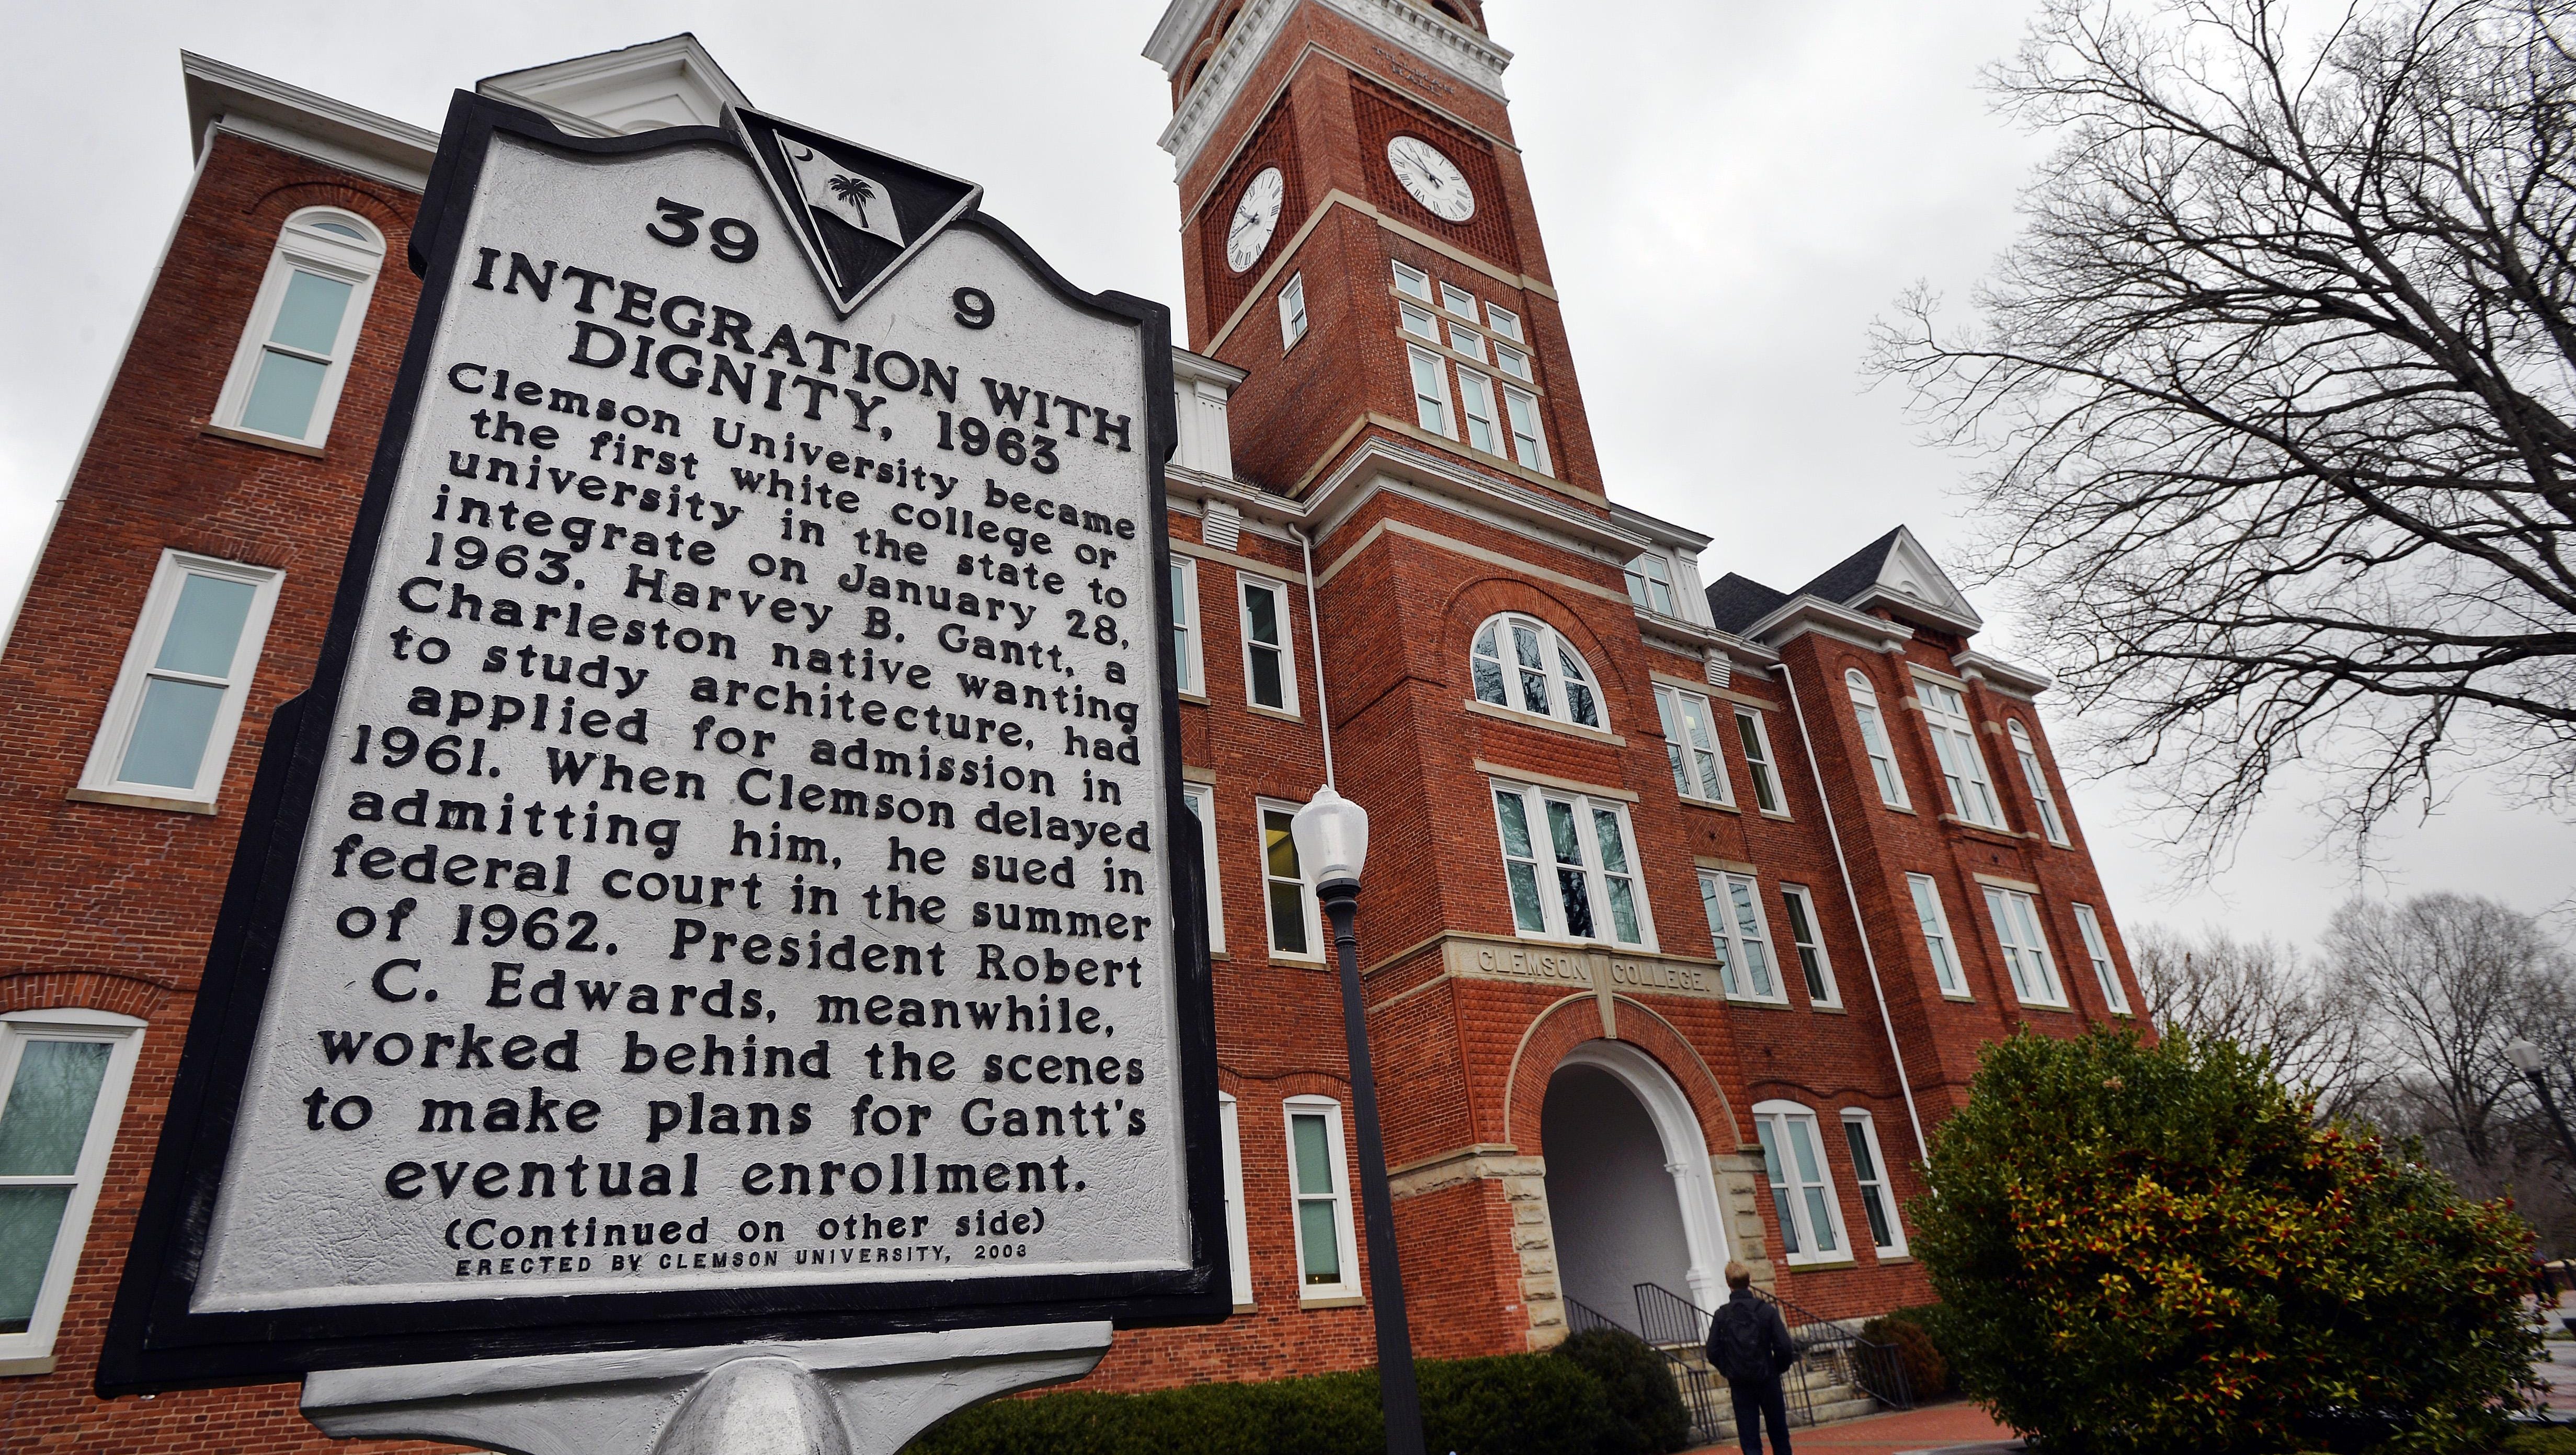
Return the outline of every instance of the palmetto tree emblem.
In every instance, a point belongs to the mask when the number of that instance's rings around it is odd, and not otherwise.
[[[876,189],[866,179],[845,175],[835,175],[827,185],[835,197],[856,208],[862,229],[870,226],[867,220],[867,203],[876,197]]]

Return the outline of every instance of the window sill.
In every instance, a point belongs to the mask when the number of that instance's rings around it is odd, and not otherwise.
[[[2028,1011],[2042,1011],[2070,1016],[2076,1013],[2071,1006],[2060,1004],[2021,1001],[2017,1000],[2017,1008]]]
[[[56,1368],[56,1358],[49,1354],[45,1355],[10,1359],[0,1359],[0,1377],[18,1377],[39,1376],[53,1373]]]
[[[1302,722],[1302,717],[1296,712],[1266,706],[1255,703],[1247,702],[1246,710],[1251,713],[1260,716],[1288,722]]]
[[[1546,945],[1569,949],[1596,950],[1611,954],[1640,954],[1653,955],[1662,953],[1652,944],[1631,944],[1609,940],[1576,938],[1515,930],[1514,938],[1521,943]]]
[[[1838,1003],[1827,1003],[1810,1001],[1808,1008],[1812,1013],[1839,1015],[1849,1015],[1848,1008]]]
[[[1267,955],[1268,960],[1275,965],[1317,969],[1326,968],[1328,962],[1324,957],[1315,955],[1302,955],[1274,950]]]
[[[1954,1003],[1971,1004],[1975,1002],[1975,998],[1972,993],[1958,992],[1943,990],[1940,998]]]
[[[1786,1012],[1793,1008],[1784,1000],[1771,1000],[1748,996],[1727,995],[1723,997],[1726,1004],[1731,1007]]]
[[[1760,816],[1765,818],[1783,822],[1793,821],[1792,816],[1789,812],[1777,810],[1759,810]]]
[[[1938,816],[1940,822],[1969,832],[1974,835],[1993,839],[2014,847],[2022,847],[2025,842],[2024,837],[2009,830],[1986,825],[1951,813],[1944,812]]]
[[[76,787],[66,792],[65,798],[70,801],[212,816],[219,811],[215,803],[194,800]]]
[[[1739,815],[1744,811],[1734,804],[1696,797],[1677,795],[1680,803],[1686,807],[1692,807]]]
[[[1496,706],[1471,697],[1463,702],[1464,708],[1475,714],[1517,724],[1560,733],[1609,745],[1625,747],[1627,741],[1622,735],[1527,712]]]
[[[1916,1261],[1909,1254],[1902,1252],[1880,1252],[1875,1261],[1881,1266],[1911,1264]]]
[[[1209,705],[1209,700],[1204,693],[1187,690],[1181,690],[1175,695],[1184,702],[1205,706]]]
[[[1889,812],[1904,814],[1910,816],[1919,816],[1918,812],[1908,803],[1891,803],[1882,799],[1881,807]]]
[[[1856,1269],[1859,1265],[1855,1258],[1847,1257],[1836,1259],[1805,1260],[1783,1256],[1782,1262],[1785,1266],[1808,1271],[1829,1271],[1847,1269]]]
[[[207,424],[201,427],[202,435],[318,459],[324,457],[326,451],[320,446],[245,430]]]
[[[1361,1295],[1354,1293],[1312,1296],[1300,1295],[1299,1306],[1301,1310],[1314,1310],[1357,1307],[1364,1306],[1365,1300]]]

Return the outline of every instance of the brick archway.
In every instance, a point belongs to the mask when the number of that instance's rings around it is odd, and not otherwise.
[[[1681,1089],[1698,1121],[1709,1153],[1720,1156],[1742,1151],[1744,1143],[1727,1097],[1703,1059],[1676,1028],[1648,1007],[1627,996],[1616,997],[1616,1032],[1606,1036],[1598,998],[1591,993],[1564,997],[1531,1023],[1517,1051],[1507,1080],[1503,1107],[1506,1138],[1526,1152],[1541,1146],[1541,1113],[1548,1079],[1573,1048],[1590,1040],[1609,1039],[1627,1042],[1656,1061]]]

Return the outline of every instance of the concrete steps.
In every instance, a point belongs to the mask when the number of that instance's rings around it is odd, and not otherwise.
[[[1792,1420],[1799,1419],[1801,1389],[1816,1424],[1849,1419],[1877,1412],[1882,1408],[1876,1399],[1827,1372],[1808,1369],[1802,1365],[1794,1368],[1783,1378]],[[1703,1348],[1695,1346],[1667,1346],[1669,1351],[1690,1371],[1705,1373],[1715,1404],[1714,1425],[1701,1433],[1712,1444],[1734,1440],[1736,1431],[1727,1385],[1708,1367]]]

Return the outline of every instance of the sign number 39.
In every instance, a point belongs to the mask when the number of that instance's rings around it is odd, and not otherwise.
[[[659,220],[644,227],[645,234],[671,247],[689,247],[701,236],[697,219],[703,217],[706,210],[664,197],[655,199],[660,212]],[[721,260],[736,264],[749,261],[758,251],[761,241],[751,225],[737,218],[717,218],[705,228],[710,252]]]

